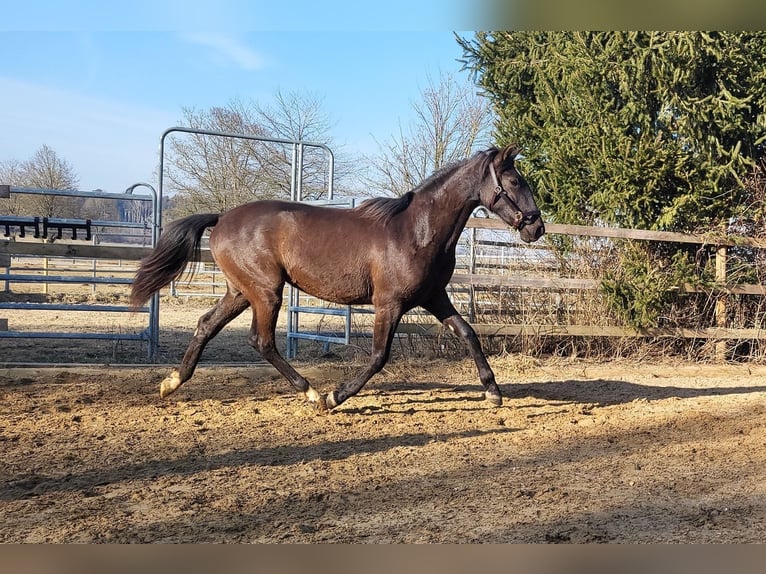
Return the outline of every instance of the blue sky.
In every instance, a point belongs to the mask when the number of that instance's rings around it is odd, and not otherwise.
[[[386,3],[387,12],[363,2],[217,2],[213,11],[203,3],[186,1],[114,3],[92,2],[69,3],[29,1],[22,6],[4,5],[0,34],[0,161],[27,159],[45,143],[73,166],[82,188],[120,191],[141,180],[155,185],[159,137],[166,128],[180,124],[183,107],[205,108],[224,105],[237,98],[270,104],[276,91],[310,93],[322,99],[324,110],[333,122],[332,138],[349,152],[369,153],[411,119],[412,105],[431,78],[453,73],[459,81],[468,77],[460,68],[461,51],[451,30],[458,21],[456,4],[439,0],[407,3],[396,0]],[[334,9],[342,4],[354,7],[345,11]]]

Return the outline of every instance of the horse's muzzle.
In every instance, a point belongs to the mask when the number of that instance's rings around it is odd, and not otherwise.
[[[529,221],[526,218],[520,222],[518,229],[521,240],[528,244],[536,241],[544,235],[545,231],[544,223],[539,215],[537,215]]]

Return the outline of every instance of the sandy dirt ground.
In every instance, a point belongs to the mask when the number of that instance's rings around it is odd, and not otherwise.
[[[269,367],[203,368],[175,394],[161,401],[156,389],[167,368],[0,368],[0,542],[296,542],[413,543],[440,542],[765,542],[766,534],[766,367],[668,364],[598,364],[579,361],[539,361],[511,356],[492,358],[506,401],[499,409],[484,403],[471,361],[394,361],[357,396],[327,415],[316,415]],[[362,365],[327,361],[297,365],[324,393]]]
[[[766,367],[753,365],[713,365],[657,361],[600,363],[566,358],[539,360],[517,355],[489,357],[506,400],[500,409],[484,402],[474,366],[469,359],[394,360],[357,395],[329,414],[317,415],[269,366],[201,367],[191,381],[165,400],[158,397],[158,382],[170,371],[168,366],[10,367],[12,362],[103,362],[129,350],[113,343],[3,340],[0,379],[0,542],[352,542],[356,543],[499,542],[766,542]],[[202,308],[166,305],[163,310],[162,362],[178,362]],[[324,393],[365,365],[363,348],[343,358],[302,360],[295,365]],[[244,342],[249,320],[246,313],[212,343],[202,360],[252,361],[257,356]],[[11,318],[11,326],[27,321],[59,327],[66,313],[27,313]],[[69,313],[83,324],[98,326],[99,317]],[[112,317],[112,330],[130,329]]]

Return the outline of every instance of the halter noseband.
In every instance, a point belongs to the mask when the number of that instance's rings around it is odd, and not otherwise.
[[[501,197],[508,201],[514,212],[514,222],[513,227],[519,232],[524,226],[533,222],[542,214],[538,209],[526,211],[521,210],[514,200],[509,196],[507,192],[502,186],[497,175],[494,164],[490,163],[490,172],[495,186],[493,197],[488,207],[490,211],[494,211],[494,206]]]

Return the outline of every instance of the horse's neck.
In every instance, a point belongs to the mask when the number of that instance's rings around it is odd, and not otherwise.
[[[415,242],[422,247],[429,245],[443,252],[454,249],[465,226],[471,214],[479,202],[472,198],[472,189],[468,188],[469,184],[468,180],[464,179],[441,186],[437,189],[427,190],[416,195],[412,203],[419,202],[418,209],[407,209],[413,216],[410,228],[412,229]]]

